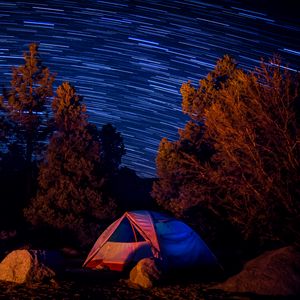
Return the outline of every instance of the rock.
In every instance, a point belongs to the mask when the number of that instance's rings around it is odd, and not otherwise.
[[[300,295],[300,252],[292,247],[285,247],[279,249],[267,252],[245,264],[243,270],[238,274],[230,278],[224,282],[213,287],[213,289],[221,289],[230,292],[245,292],[254,293],[262,295],[279,296],[285,296]]]
[[[41,251],[15,250],[8,254],[0,264],[0,280],[5,281],[13,282],[19,284],[35,282],[40,282],[46,280],[51,280],[56,276],[55,271],[50,268],[43,263],[43,256],[41,253],[45,255],[45,251]]]
[[[159,269],[157,261],[156,262],[154,258],[145,258],[141,260],[140,260],[135,267],[131,270],[129,279],[130,283],[134,283],[133,284],[143,288],[150,288],[153,286],[154,282],[160,279],[162,274],[160,269]]]

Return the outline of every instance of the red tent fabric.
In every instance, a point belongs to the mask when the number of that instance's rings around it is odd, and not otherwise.
[[[107,268],[117,271],[121,271],[129,264],[136,263],[143,258],[148,257],[154,257],[160,259],[169,267],[182,267],[193,266],[196,264],[209,265],[217,263],[215,257],[197,233],[184,223],[172,217],[160,213],[149,211],[134,211],[126,213],[107,228],[100,236],[92,248],[83,266],[92,269],[98,269]]]

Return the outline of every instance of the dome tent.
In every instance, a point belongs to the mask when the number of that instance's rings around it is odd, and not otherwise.
[[[152,257],[160,259],[167,268],[185,268],[195,266],[215,267],[218,261],[200,236],[187,225],[181,221],[162,213],[142,210],[138,211],[125,212],[122,216],[108,227],[100,236],[95,243],[82,266],[93,269],[97,269],[108,268],[112,270],[121,271],[128,265],[136,263],[143,258]]]

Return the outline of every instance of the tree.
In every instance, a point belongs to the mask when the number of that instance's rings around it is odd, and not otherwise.
[[[10,224],[16,227],[18,221],[23,221],[20,217],[22,210],[27,202],[35,192],[37,173],[36,161],[39,157],[46,143],[48,130],[47,105],[52,95],[52,84],[54,80],[54,76],[42,63],[38,51],[38,44],[30,44],[29,51],[24,53],[25,64],[12,69],[12,77],[11,84],[9,89],[3,88],[3,92],[0,98],[0,175],[1,179],[0,186],[2,193],[1,202],[1,206],[4,218],[11,221]]]
[[[3,101],[3,97],[0,96],[0,140],[1,144],[0,149],[0,157],[5,153],[7,149],[8,141],[9,123],[6,110]]]
[[[215,69],[199,82],[199,86],[196,90],[189,82],[181,86],[183,112],[192,118],[180,132],[179,140],[174,142],[163,139],[160,144],[156,162],[159,180],[154,184],[152,193],[159,204],[177,214],[184,215],[189,211],[201,208],[208,210],[218,217],[220,221],[226,219],[238,229],[246,240],[258,240],[263,243],[272,240],[294,241],[298,239],[300,186],[299,166],[300,162],[299,125],[299,76],[290,72],[280,64],[280,60],[276,57],[268,63],[262,62],[260,67],[251,72],[246,72],[238,68],[232,57],[226,56],[217,62]]]
[[[16,228],[22,219],[22,211],[24,203],[24,190],[27,190],[24,186],[24,176],[25,162],[20,148],[16,142],[11,138],[14,127],[11,121],[8,117],[6,108],[3,104],[1,97],[0,98],[0,188],[1,192],[0,203],[0,229]]]
[[[0,228],[10,228],[17,229],[23,222],[23,210],[25,203],[26,197],[24,197],[24,191],[26,191],[26,183],[23,178],[27,175],[26,173],[25,162],[19,147],[15,144],[10,144],[7,152],[1,153],[0,158],[0,188],[1,192],[0,203]]]
[[[51,74],[48,68],[43,65],[38,50],[38,45],[34,43],[29,45],[29,52],[25,52],[24,55],[25,64],[18,67],[13,67],[12,72],[12,77],[10,90],[6,91],[3,96],[3,102],[7,109],[10,117],[15,123],[18,134],[15,138],[19,144],[25,146],[25,154],[24,156],[27,164],[30,164],[34,153],[38,153],[40,149],[42,136],[46,125],[45,122],[47,114],[47,102],[53,94],[52,86],[54,79],[54,74]]]
[[[121,134],[117,132],[115,127],[111,124],[105,124],[100,131],[99,138],[101,143],[101,147],[100,156],[103,163],[104,170],[108,173],[115,174],[118,170],[122,157],[125,153],[125,148]]]
[[[108,220],[114,216],[115,209],[115,205],[113,200],[102,193],[106,182],[105,176],[99,178],[98,174],[101,172],[100,144],[97,135],[93,135],[94,128],[87,122],[86,107],[82,102],[82,97],[76,94],[75,88],[68,83],[63,83],[57,90],[57,94],[52,104],[57,131],[53,135],[49,144],[45,161],[41,165],[39,175],[39,189],[37,195],[32,201],[30,205],[25,211],[25,215],[28,221],[34,224],[46,224],[61,230],[64,229],[69,230],[74,233],[83,246],[93,240],[99,231],[99,224],[105,220]]]

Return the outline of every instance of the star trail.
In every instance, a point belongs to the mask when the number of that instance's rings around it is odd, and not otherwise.
[[[76,87],[78,93],[83,95],[88,108],[89,120],[99,126],[111,122],[123,136],[127,153],[123,159],[123,164],[135,170],[142,177],[155,177],[155,158],[160,140],[164,137],[173,140],[177,138],[177,131],[184,126],[186,119],[181,110],[181,96],[179,92],[182,83],[191,80],[194,85],[213,68],[217,60],[225,54],[229,54],[235,57],[241,67],[248,70],[258,65],[261,57],[268,59],[275,53],[279,54],[290,70],[295,71],[299,70],[300,54],[300,29],[299,18],[283,10],[284,14],[277,10],[256,6],[250,7],[242,6],[240,1],[160,1],[156,0],[118,1],[84,1],[58,0],[0,1],[0,86],[9,84],[11,67],[23,63],[22,54],[31,42],[38,42],[41,56],[44,63],[52,72],[57,73],[55,88],[64,81],[68,81]]]

